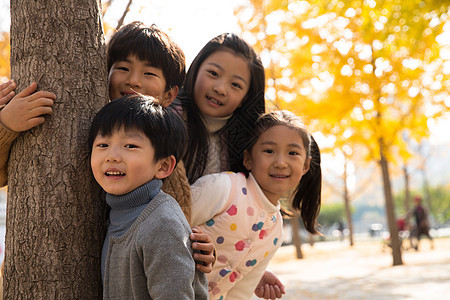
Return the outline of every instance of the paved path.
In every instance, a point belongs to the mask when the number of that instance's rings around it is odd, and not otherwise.
[[[278,275],[287,288],[287,292],[283,299],[320,299],[349,300],[353,299],[384,300],[399,299],[450,300],[450,238],[435,239],[435,248],[431,250],[428,240],[421,241],[421,251],[407,250],[402,253],[403,265],[393,267],[390,248],[383,249],[380,242],[359,242],[351,249],[346,242],[317,243],[312,247],[304,245],[302,249],[305,259],[295,259],[295,249],[291,246],[281,248],[269,265],[269,269]],[[255,297],[251,299],[259,299]]]

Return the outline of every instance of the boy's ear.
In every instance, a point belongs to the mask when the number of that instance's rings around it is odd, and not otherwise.
[[[164,158],[159,161],[159,168],[155,175],[155,178],[158,179],[163,179],[169,176],[172,172],[176,164],[176,160],[174,156],[172,154],[171,156]]]
[[[166,97],[164,97],[164,99],[161,104],[163,107],[167,108],[175,99],[178,93],[179,89],[179,87],[178,86],[174,86],[166,93]]]
[[[245,168],[249,171],[251,171],[252,165],[252,159],[250,153],[246,150],[244,150],[243,160],[243,164]]]

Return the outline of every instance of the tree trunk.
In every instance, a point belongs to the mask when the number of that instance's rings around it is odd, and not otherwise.
[[[344,180],[344,199],[345,207],[347,222],[349,229],[349,238],[350,246],[354,246],[353,233],[353,226],[351,212],[350,202],[347,183],[347,157],[345,157],[344,166],[344,172],[343,176]],[[344,234],[344,232],[341,233]]]
[[[408,213],[410,212],[411,208],[410,203],[411,203],[410,199],[411,199],[410,195],[409,178],[408,168],[406,162],[403,167],[404,176],[405,186],[405,194],[404,205],[405,213],[408,217]],[[410,218],[406,217],[404,221],[405,223],[405,228],[409,228],[409,219]]]
[[[293,218],[289,220],[291,221],[292,234],[292,241],[296,249],[296,256],[298,259],[302,259],[303,257],[302,251],[301,248],[301,241],[299,225],[299,218]]]
[[[389,230],[390,235],[390,239],[393,257],[393,266],[402,265],[401,244],[399,238],[392,195],[388,165],[388,163],[383,151],[384,147],[383,141],[381,140],[379,141],[380,153],[380,159],[379,163],[382,171],[383,184],[384,188],[385,200],[385,207]]]
[[[107,81],[106,58],[99,2],[95,0],[71,0],[49,1],[11,0],[11,64],[12,76],[18,84],[19,91],[35,80],[40,90],[52,91],[57,95],[52,116],[47,116],[44,124],[20,135],[15,142],[11,151],[9,165],[4,291],[5,299],[102,299],[102,290],[100,272],[100,258],[105,229],[106,206],[103,194],[91,175],[87,145],[87,134],[93,116],[107,101]]]

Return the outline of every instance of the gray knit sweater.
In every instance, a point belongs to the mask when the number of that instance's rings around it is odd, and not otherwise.
[[[207,281],[204,274],[196,270],[189,235],[191,231],[189,225],[176,201],[170,196],[160,191],[161,181],[154,180],[125,195],[117,196],[107,194],[107,202],[111,206],[110,223],[102,257],[102,266],[104,274],[104,299],[208,299]]]

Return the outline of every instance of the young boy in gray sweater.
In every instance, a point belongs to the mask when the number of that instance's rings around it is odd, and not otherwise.
[[[192,231],[177,201],[161,190],[162,180],[170,175],[183,153],[186,142],[186,134],[184,123],[176,113],[153,102],[151,98],[143,96],[127,96],[111,102],[99,111],[92,122],[89,138],[89,146],[91,150],[91,167],[95,179],[106,192],[106,200],[110,208],[108,229],[102,252],[102,276],[104,291],[104,299],[208,299],[207,281],[204,274],[196,270],[189,235]]]

